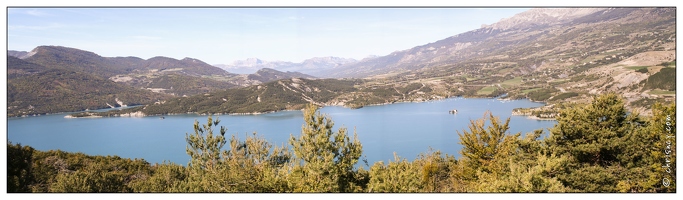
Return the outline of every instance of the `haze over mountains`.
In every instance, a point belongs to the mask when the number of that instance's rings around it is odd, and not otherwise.
[[[296,63],[284,61],[266,61],[256,58],[249,58],[245,60],[241,60],[235,61],[231,64],[216,64],[216,66],[233,73],[244,74],[248,74],[253,73],[262,68],[269,68],[281,71],[294,71],[321,77],[325,77],[325,73],[343,65],[358,62],[355,59],[334,57],[330,56],[331,57],[317,57],[305,60],[300,63]]]
[[[621,24],[627,25],[637,22],[653,20],[665,13],[665,9],[637,8],[542,8],[530,10],[502,20],[494,24],[484,25],[480,28],[427,44],[408,49],[396,51],[388,55],[371,57],[362,60],[346,59],[333,57],[313,58],[300,63],[295,63],[283,61],[266,61],[255,58],[237,61],[231,64],[215,65],[234,73],[252,73],[261,68],[270,68],[283,71],[296,71],[321,77],[350,78],[359,78],[385,74],[410,71],[432,66],[449,65],[486,58],[492,56],[508,56],[504,59],[515,60],[528,60],[529,56],[542,51],[547,56],[568,51],[567,47],[585,44],[583,37],[577,37],[583,33],[600,34],[611,34],[612,27]],[[604,50],[611,50],[618,47],[625,48],[628,44],[621,41],[608,41],[617,46],[604,47],[590,46]],[[557,46],[539,44],[559,44]],[[514,52],[517,55],[506,55]]]
[[[455,96],[480,97],[491,97],[506,93],[512,98],[524,98],[551,103],[581,102],[596,94],[611,92],[622,94],[630,107],[647,110],[653,102],[671,101],[675,96],[675,83],[660,80],[675,80],[675,59],[675,8],[543,8],[530,10],[477,29],[427,44],[381,56],[371,57],[360,60],[331,57],[312,58],[299,63],[280,61],[266,61],[254,58],[223,65],[212,66],[194,58],[176,59],[157,56],[146,60],[135,57],[105,58],[91,52],[65,47],[41,46],[30,52],[8,51],[8,55],[20,58],[29,63],[13,62],[8,64],[10,77],[33,73],[41,67],[89,74],[137,89],[177,97],[206,94],[231,88],[240,88],[284,79],[324,77],[364,79],[344,83],[349,88],[323,95],[325,99],[315,99],[315,92],[336,91],[331,84],[308,81],[283,81],[270,87],[282,87],[290,99],[297,95],[304,102],[317,103],[325,105],[350,105],[354,107],[400,101],[417,101]],[[277,111],[287,107],[269,100],[271,107],[266,106],[255,96],[246,106],[256,108],[260,111]],[[14,106],[23,113],[35,107],[21,100],[15,100]],[[259,94],[246,88],[235,92]],[[14,81],[11,77],[7,87],[14,87]],[[49,95],[55,91],[50,90],[41,95]],[[107,103],[114,103],[112,95]],[[311,92],[305,88],[315,88]]]

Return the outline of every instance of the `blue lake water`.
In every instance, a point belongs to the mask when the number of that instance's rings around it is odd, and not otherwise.
[[[526,107],[535,107],[543,105],[526,100],[504,101],[493,99],[475,99],[452,98],[443,100],[418,103],[400,103],[352,109],[340,107],[321,107],[320,112],[329,116],[335,122],[334,131],[341,127],[347,127],[351,136],[355,130],[363,146],[363,154],[370,163],[393,160],[394,151],[403,158],[412,160],[422,152],[426,152],[431,148],[458,157],[461,148],[458,137],[458,131],[468,130],[469,121],[480,119],[488,109],[503,120],[511,117],[509,133],[526,133],[534,130],[551,128],[556,121],[540,121],[528,119],[524,116],[511,116],[511,112],[513,108]],[[176,115],[161,117],[144,117],[84,118],[74,119],[64,118],[67,113],[42,116],[21,118],[12,118],[7,120],[8,141],[31,146],[39,150],[59,149],[71,152],[81,152],[92,155],[116,155],[126,158],[142,158],[151,163],[159,163],[167,161],[185,165],[190,161],[186,151],[185,133],[193,133],[193,124],[196,119],[202,124],[206,124],[207,116],[193,115]],[[290,135],[298,136],[303,122],[303,115],[301,111],[285,111],[259,115],[219,115],[220,126],[225,126],[228,130],[227,134],[236,134],[241,140],[255,131],[274,145],[287,145]],[[449,114],[447,110],[458,109],[458,114]]]

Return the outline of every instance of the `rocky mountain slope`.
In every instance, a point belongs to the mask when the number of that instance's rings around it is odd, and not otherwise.
[[[624,95],[630,107],[647,113],[652,102],[674,100],[676,90],[665,90],[666,85],[656,89],[644,89],[646,80],[663,68],[675,68],[675,12],[675,8],[541,8],[527,11],[493,24],[428,44],[340,67],[330,74],[336,77],[361,77],[384,80],[390,84],[401,83],[426,83],[437,89],[445,92],[446,96],[464,94],[483,96],[508,93],[511,98],[525,98],[553,103],[570,102],[581,102],[593,95],[608,92],[616,92]]]
[[[547,107],[532,112],[520,111],[520,113],[541,113],[545,116],[552,116],[553,109],[575,103],[585,103],[595,95],[610,92],[621,94],[631,110],[647,114],[653,102],[670,102],[675,99],[675,53],[675,8],[544,8],[530,10],[493,24],[427,44],[381,56],[355,61],[329,58],[299,63],[285,63],[276,70],[290,67],[302,69],[306,66],[328,76],[362,79],[301,79],[303,74],[276,72],[272,69],[264,69],[253,75],[215,74],[216,67],[192,67],[208,65],[195,59],[178,60],[160,57],[145,60],[133,57],[121,58],[103,58],[89,52],[74,52],[64,55],[43,52],[47,47],[24,55],[26,61],[57,69],[92,73],[116,82],[165,94],[188,97],[186,101],[182,97],[167,101],[176,103],[158,107],[156,114],[183,112],[213,113],[228,112],[263,112],[297,108],[303,103],[314,103],[322,105],[341,105],[353,107],[402,101],[421,101],[455,96],[476,97],[495,97],[506,94],[511,99],[523,98],[549,103]],[[250,68],[275,64],[256,59],[237,63]],[[272,96],[253,95],[265,91],[272,91]],[[34,73],[27,69],[16,73]],[[265,96],[271,104],[263,104]]]
[[[530,10],[490,25],[485,25],[478,29],[456,35],[439,41],[405,50],[397,51],[388,55],[339,67],[332,73],[336,77],[367,77],[377,75],[402,72],[438,66],[459,64],[463,62],[495,59],[509,61],[529,60],[525,64],[534,65],[532,58],[540,58],[546,56],[562,56],[579,49],[586,51],[602,51],[620,48],[632,48],[627,40],[636,32],[651,33],[650,28],[659,27],[666,29],[665,22],[669,25],[674,25],[675,19],[675,9],[667,8],[543,8]],[[669,38],[673,32],[670,28],[667,34]],[[571,57],[577,59],[585,56],[577,55]],[[566,64],[582,64],[577,61],[571,62]],[[595,41],[590,44],[586,41]]]

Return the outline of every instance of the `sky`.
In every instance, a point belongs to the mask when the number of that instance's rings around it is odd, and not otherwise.
[[[468,31],[480,28],[482,24],[491,24],[529,9],[525,8],[445,8],[441,7],[423,8],[286,8],[282,7],[260,8],[130,8],[64,8],[27,8],[9,7],[7,11],[7,50],[30,51],[40,45],[53,45],[70,47],[93,52],[106,57],[133,56],[145,59],[157,56],[162,56],[180,59],[187,57],[199,59],[210,64],[227,64],[248,58],[258,58],[262,60],[300,62],[309,58],[330,56],[359,59],[372,55],[381,56],[433,42]]]

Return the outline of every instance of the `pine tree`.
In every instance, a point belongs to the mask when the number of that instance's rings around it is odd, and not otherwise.
[[[228,172],[226,166],[222,164],[224,151],[222,148],[227,142],[224,135],[227,130],[223,127],[220,128],[220,135],[214,134],[213,131],[220,121],[216,118],[215,122],[210,115],[207,120],[207,124],[200,126],[198,121],[195,120],[193,134],[186,134],[186,139],[187,143],[186,152],[192,158],[188,164],[188,179],[178,186],[180,191],[195,192],[229,192],[230,179],[223,173]]]
[[[470,123],[468,131],[464,129],[463,134],[459,133],[460,142],[463,146],[462,153],[463,157],[457,162],[450,165],[450,179],[453,191],[464,192],[564,192],[568,190],[558,179],[555,174],[561,173],[561,168],[566,162],[567,158],[563,156],[556,156],[548,153],[547,146],[539,137],[543,134],[543,130],[537,130],[532,133],[527,134],[525,138],[520,137],[521,133],[507,134],[510,117],[503,123],[489,112],[483,118]]]
[[[230,149],[224,153],[225,164],[229,171],[225,176],[228,176],[231,181],[231,191],[238,192],[285,192],[289,190],[285,181],[288,170],[287,165],[291,156],[290,152],[280,147],[274,147],[262,137],[258,137],[254,132],[253,135],[246,138],[245,141],[241,141],[234,134],[229,141]]]
[[[186,140],[188,145],[186,149],[187,154],[192,158],[188,166],[189,168],[200,169],[208,171],[216,170],[217,166],[222,158],[222,149],[226,142],[224,135],[227,129],[223,127],[220,128],[220,136],[213,133],[214,126],[215,126],[221,121],[217,119],[214,121],[209,115],[207,124],[199,126],[199,122],[195,120],[194,127],[194,134],[186,134]]]
[[[421,180],[423,187],[423,192],[453,192],[452,183],[450,177],[451,169],[458,163],[454,156],[446,154],[442,154],[439,150],[434,150],[430,148],[427,153],[420,153],[413,163],[417,165],[421,168]]]
[[[629,138],[638,133],[638,129],[642,126],[637,113],[628,114],[624,106],[623,100],[614,93],[597,96],[588,106],[570,108],[562,110],[557,118],[558,123],[551,131],[551,135],[547,142],[552,153],[556,155],[564,155],[569,156],[569,161],[564,170],[558,177],[565,185],[575,191],[588,192],[616,192],[619,178],[625,176],[626,168],[631,159],[625,159],[626,151],[630,144]]]
[[[387,192],[391,193],[404,192],[421,192],[425,185],[422,182],[421,171],[420,167],[417,163],[408,161],[404,158],[402,159],[394,153],[394,161],[390,161],[388,165],[384,165],[383,161],[376,162],[370,169],[370,180],[368,186],[368,192]]]
[[[675,122],[675,104],[665,106],[657,102],[653,107],[653,115],[647,120],[640,123],[646,123],[647,125],[639,128],[631,135],[627,139],[628,145],[624,151],[619,157],[625,169],[625,173],[616,185],[619,192],[675,192],[676,163]]]
[[[7,150],[7,192],[31,192],[29,186],[33,181],[32,166],[34,149],[29,146],[23,146],[19,144],[14,144],[14,145],[9,142]]]
[[[353,183],[355,171],[353,169],[361,155],[362,151],[362,146],[355,132],[353,138],[347,137],[347,128],[341,128],[336,132],[332,131],[334,123],[326,116],[320,114],[316,105],[309,104],[304,111],[304,123],[302,127],[301,135],[297,138],[291,135],[289,142],[292,147],[294,154],[293,160],[294,166],[291,176],[290,181],[295,192],[352,192],[354,187]]]
[[[214,135],[213,131],[220,121],[209,117],[207,124],[200,127],[197,121],[194,125],[194,135],[187,134],[186,139],[188,143],[187,151],[191,158],[188,168],[189,172],[188,177],[176,190],[192,192],[282,192],[289,191],[285,178],[288,171],[287,164],[291,156],[289,152],[280,147],[274,147],[263,138],[258,137],[256,133],[242,141],[233,134],[227,142],[224,135],[226,131],[225,127],[220,127],[220,135]],[[222,149],[229,141],[229,145],[227,150]]]
[[[153,166],[153,171],[151,176],[145,176],[137,180],[133,181],[129,184],[133,191],[134,192],[152,192],[156,193],[163,192],[186,192],[179,190],[179,185],[184,182],[187,178],[187,169],[181,165],[165,162],[161,164]]]
[[[458,131],[460,142],[463,146],[461,153],[463,157],[463,161],[468,170],[478,170],[487,173],[502,173],[505,163],[498,162],[507,159],[514,154],[514,143],[519,134],[511,135],[507,134],[510,118],[501,124],[500,120],[488,111],[483,118],[475,121],[471,121],[469,127],[470,131],[464,130],[462,134]],[[471,171],[466,173],[464,178],[469,179],[477,179]],[[486,120],[490,120],[490,125],[485,128]]]
[[[653,171],[652,175],[649,178],[651,187],[646,187],[643,189],[647,189],[651,188],[658,192],[676,192],[676,142],[676,105],[674,103],[667,106],[659,104],[655,104],[653,107],[653,116],[650,120],[648,130],[656,139],[650,150],[652,160],[648,163],[651,171]]]

